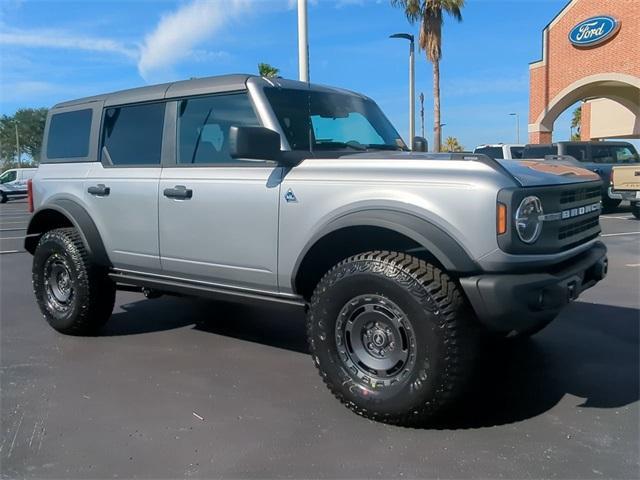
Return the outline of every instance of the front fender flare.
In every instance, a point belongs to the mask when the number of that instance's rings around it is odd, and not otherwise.
[[[307,243],[297,259],[293,271],[292,279],[296,280],[301,265],[305,257],[315,244],[324,237],[340,229],[353,226],[366,226],[379,227],[394,231],[411,239],[429,251],[442,265],[448,271],[462,273],[473,273],[481,270],[469,254],[457,241],[441,228],[429,221],[413,214],[394,210],[378,209],[367,209],[348,213],[332,220],[317,231]]]

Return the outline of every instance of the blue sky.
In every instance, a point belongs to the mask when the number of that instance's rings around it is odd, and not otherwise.
[[[268,62],[280,68],[282,77],[297,78],[297,30],[295,0],[94,0],[72,1],[36,0],[1,0],[0,11],[0,113],[12,113],[19,107],[50,106],[63,100],[158,82],[229,73],[256,72],[258,62]],[[565,4],[567,0],[467,0],[462,23],[446,19],[441,67],[442,117],[444,136],[455,135],[468,150],[481,142],[515,142],[515,121],[510,112],[520,113],[521,140],[526,141],[528,102],[528,63],[541,58],[541,30]],[[408,126],[407,111],[407,42],[386,38],[394,32],[417,33],[417,27],[408,24],[401,10],[391,7],[388,0],[309,0],[310,71],[312,81],[361,91],[375,99],[406,139]],[[432,117],[431,66],[420,51],[416,59],[416,93],[425,92],[425,134],[431,142]],[[569,111],[556,121],[555,140],[569,137]]]

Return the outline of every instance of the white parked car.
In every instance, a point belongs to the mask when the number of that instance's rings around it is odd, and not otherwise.
[[[35,174],[38,168],[20,168],[16,169],[11,169],[7,170],[0,175],[0,203],[6,203],[9,196],[26,195],[27,193],[27,183]]]
[[[480,145],[475,148],[473,153],[478,154],[483,154],[495,159],[521,159],[524,148],[524,144],[505,144],[500,143],[496,144],[486,144]]]

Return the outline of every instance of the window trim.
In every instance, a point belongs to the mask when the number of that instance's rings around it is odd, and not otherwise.
[[[173,153],[172,157],[167,156],[166,163],[163,163],[163,168],[211,168],[215,167],[226,168],[275,168],[279,166],[279,162],[272,160],[265,160],[261,159],[232,162],[182,163],[178,163],[178,140],[179,136],[178,107],[179,102],[187,100],[225,96],[245,94],[248,98],[260,126],[265,126],[253,99],[251,93],[247,88],[243,90],[230,90],[230,91],[184,96],[170,99],[173,104],[173,119],[174,125],[172,129],[173,133],[173,138],[171,139],[173,143],[172,149]]]
[[[155,100],[140,102],[135,102],[115,105],[103,106],[101,113],[100,121],[99,138],[97,156],[97,160],[105,169],[116,168],[163,168],[165,133],[168,107],[168,101],[164,100]],[[114,108],[121,108],[141,106],[152,104],[164,104],[164,110],[161,139],[160,161],[156,164],[121,164],[119,165],[110,163],[105,160],[102,152],[104,145],[105,138],[104,133],[104,122],[107,110]]]

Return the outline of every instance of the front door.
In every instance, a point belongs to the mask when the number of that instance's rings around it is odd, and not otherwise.
[[[224,285],[263,290],[275,290],[277,286],[277,264],[278,202],[282,169],[271,162],[251,162],[234,160],[229,156],[228,129],[233,125],[260,125],[247,93],[234,93],[180,100],[177,105],[176,148],[175,165],[163,169],[159,190],[160,249],[163,272],[168,275]]]

